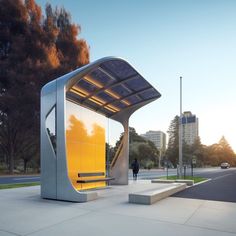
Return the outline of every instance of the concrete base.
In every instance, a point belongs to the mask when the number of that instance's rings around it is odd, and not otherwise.
[[[95,200],[98,198],[98,194],[95,189],[94,191],[93,191],[89,190],[91,191],[79,191],[75,194],[71,195],[69,193],[68,197],[65,193],[61,198],[59,197],[56,199],[55,200],[67,201],[74,202],[82,203],[90,201],[94,201]],[[54,200],[53,198],[52,200]]]
[[[129,202],[132,203],[141,204],[150,205],[156,202],[173,194],[183,190],[186,188],[186,184],[185,183],[182,183],[178,184],[171,184],[171,186],[156,190],[155,189],[153,190],[144,191],[136,193],[133,193],[129,194]]]

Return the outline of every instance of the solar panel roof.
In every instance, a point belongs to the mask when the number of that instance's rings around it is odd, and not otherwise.
[[[99,64],[93,67],[91,71],[78,79],[76,83],[68,90],[66,95],[68,100],[70,100],[103,114],[108,117],[110,117],[126,109],[143,102],[155,100],[162,95],[152,86],[128,63],[122,59],[118,58],[110,58],[103,61]]]

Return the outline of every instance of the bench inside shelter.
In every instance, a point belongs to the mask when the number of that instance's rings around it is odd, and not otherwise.
[[[106,177],[104,172],[84,172],[82,173],[78,173],[78,177],[83,179],[81,179],[77,180],[77,183],[85,183],[102,182],[108,182],[115,179],[114,177],[107,176]]]

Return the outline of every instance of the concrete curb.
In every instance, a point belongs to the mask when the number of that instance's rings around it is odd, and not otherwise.
[[[158,179],[154,179],[150,182],[155,183],[186,183],[188,187],[189,186],[193,186],[194,185],[194,181],[193,180],[179,179],[174,180]]]
[[[191,187],[199,185],[212,180],[210,177],[209,179],[207,179],[203,181],[197,183],[192,186]]]

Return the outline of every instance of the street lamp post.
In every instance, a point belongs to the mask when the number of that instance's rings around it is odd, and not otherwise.
[[[180,111],[179,126],[179,177],[182,178],[182,165],[183,167],[182,158],[182,77],[180,77]]]

